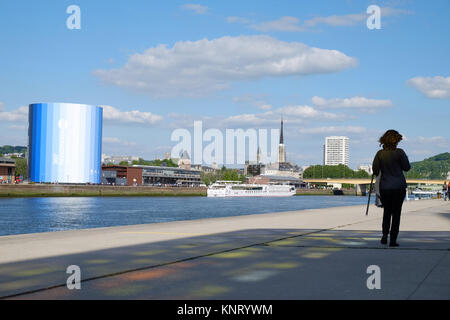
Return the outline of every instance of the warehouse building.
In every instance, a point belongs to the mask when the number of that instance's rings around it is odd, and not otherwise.
[[[139,186],[143,184],[143,170],[141,167],[137,167],[121,166],[114,165],[110,166],[102,166],[101,184],[121,186]]]
[[[0,158],[0,183],[15,183],[15,163],[14,159],[6,158]]]
[[[139,167],[143,170],[142,174],[143,184],[146,185],[166,185],[189,186],[197,186],[201,184],[200,170],[192,170],[180,168],[171,167],[149,166],[133,166],[135,167]]]

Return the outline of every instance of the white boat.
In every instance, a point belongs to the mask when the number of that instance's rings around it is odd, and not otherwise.
[[[234,181],[233,182],[223,181],[218,181],[211,185],[207,190],[207,196],[210,197],[285,197],[292,196],[296,194],[296,190],[294,186],[287,185],[257,184],[241,184]]]
[[[430,198],[437,197],[437,191],[425,191],[418,188],[411,192],[411,193],[414,197],[416,200],[422,198]]]

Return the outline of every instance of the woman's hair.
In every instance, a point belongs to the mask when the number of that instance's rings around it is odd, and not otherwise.
[[[392,150],[396,149],[396,148],[398,144],[402,139],[403,138],[401,134],[395,130],[388,130],[381,136],[379,140],[380,144],[380,146],[383,146],[383,149],[388,149]]]

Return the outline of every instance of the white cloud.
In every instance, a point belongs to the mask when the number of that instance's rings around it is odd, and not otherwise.
[[[0,103],[0,119],[2,119],[2,121],[13,122],[24,122],[28,121],[28,112],[29,108],[26,106],[22,106],[17,109],[10,111],[6,111],[4,104],[5,103]]]
[[[197,4],[186,4],[180,7],[183,8],[181,9],[193,11],[194,13],[199,14],[203,14],[207,13],[209,7]]]
[[[290,123],[303,123],[307,120],[325,121],[332,120],[336,121],[340,120],[344,120],[346,116],[322,111],[318,110],[313,107],[304,105],[306,106],[286,106],[278,109],[257,114],[242,114],[228,117],[221,121],[221,126],[253,126],[279,124],[281,117],[286,121]]]
[[[223,120],[223,124],[225,127],[230,126],[254,126],[267,125],[273,123],[280,120],[276,120],[271,116],[273,112],[266,112],[268,113],[256,114],[242,114],[228,117]]]
[[[250,28],[260,31],[266,32],[275,31],[279,31],[294,32],[303,31],[303,28],[299,24],[300,20],[298,18],[290,16],[284,16],[276,20],[272,21],[268,21],[250,25]]]
[[[127,141],[114,137],[104,137],[103,136],[102,141],[104,144],[114,145],[127,146],[132,146],[136,145],[136,143]]]
[[[349,98],[340,98],[326,99],[315,95],[312,99],[313,104],[319,107],[326,108],[354,108],[370,110],[381,108],[391,107],[393,105],[391,100],[372,99],[364,98],[366,97],[357,96]]]
[[[239,23],[246,24],[250,22],[249,19],[241,17],[235,16],[229,16],[231,17],[227,17],[227,19],[226,19],[228,23]]]
[[[154,114],[150,112],[144,112],[136,110],[123,112],[114,107],[110,106],[103,106],[103,119],[109,121],[118,123],[133,124],[154,125],[158,123],[162,120],[162,116]]]
[[[367,19],[368,14],[364,12],[364,13],[349,14],[343,15],[333,15],[325,17],[318,16],[307,20],[303,23],[305,27],[314,27],[320,24],[323,24],[331,26],[353,26],[361,23]],[[412,12],[408,10],[392,8],[388,7],[382,7],[381,10],[381,17],[396,16],[398,15],[411,14]],[[366,25],[362,24],[364,26]]]
[[[23,131],[28,129],[28,126],[24,125],[12,125],[8,126],[8,129],[15,130]]]
[[[335,120],[342,119],[344,116],[327,112],[320,111],[310,106],[305,105],[303,106],[288,106],[277,109],[278,113],[289,117],[307,119],[320,119]]]
[[[195,96],[204,95],[212,91],[220,90],[230,87],[231,81],[256,80],[268,77],[277,77],[337,72],[357,65],[357,60],[337,50],[330,50],[311,47],[299,42],[287,42],[263,35],[252,36],[224,37],[211,40],[205,39],[194,41],[179,41],[172,48],[162,45],[147,49],[144,53],[132,55],[124,66],[118,69],[104,70],[97,70],[93,73],[104,82],[140,91],[154,96]]]
[[[285,32],[294,32],[309,31],[313,28],[319,25],[326,25],[334,27],[345,26],[351,26],[360,25],[365,27],[365,22],[369,15],[365,12],[341,15],[318,16],[305,20],[302,24],[297,17],[289,16],[283,16],[276,20],[253,23],[248,19],[246,18],[235,16],[227,17],[227,21],[230,23],[239,23],[244,24],[253,29],[264,32],[282,31]],[[381,17],[383,18],[391,16],[395,16],[408,14],[412,14],[410,10],[399,9],[388,7],[383,7],[381,10]]]
[[[435,99],[450,99],[450,77],[434,76],[436,77],[416,77],[409,80],[407,82],[408,85],[413,87],[423,94],[430,98]]]
[[[300,128],[298,131],[299,133],[304,134],[347,134],[349,133],[358,134],[364,133],[368,130],[366,128],[358,126],[323,126],[325,127],[305,128]]]
[[[405,138],[404,141],[413,146],[422,145],[429,145],[441,147],[449,147],[450,145],[450,140],[444,137],[440,136],[429,137],[417,136],[419,137],[411,138]]]
[[[264,101],[264,97],[261,95],[246,94],[244,95],[238,96],[233,98],[233,102],[247,104],[258,109],[267,111],[272,109],[272,105],[267,103]]]
[[[313,27],[319,24],[324,24],[332,26],[350,26],[358,24],[367,19],[367,15],[364,13],[357,13],[359,14],[336,15],[329,16],[325,17],[315,17],[304,22],[305,26],[309,27]]]

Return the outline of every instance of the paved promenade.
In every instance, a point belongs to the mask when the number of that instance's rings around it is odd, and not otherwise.
[[[0,297],[18,299],[450,299],[450,202],[438,200],[405,201],[399,237],[400,248],[390,248],[379,243],[382,211],[371,204],[369,216],[365,217],[365,206],[355,206],[164,223],[22,235],[0,237]],[[81,290],[68,290],[66,268],[70,265],[78,265],[81,269]],[[367,268],[372,265],[379,266],[381,289],[367,289]]]

